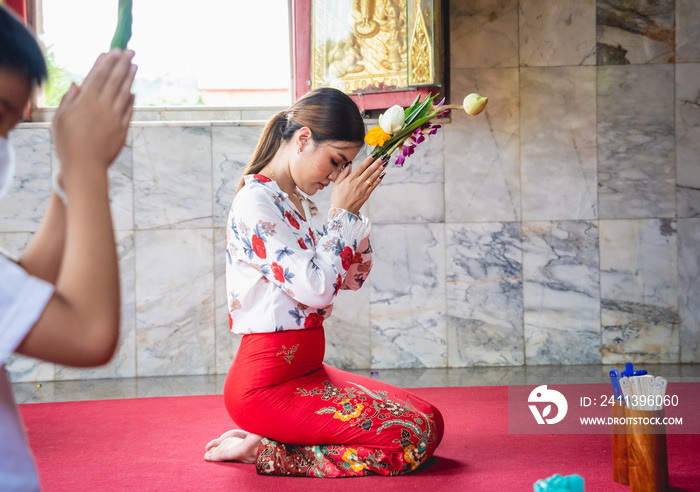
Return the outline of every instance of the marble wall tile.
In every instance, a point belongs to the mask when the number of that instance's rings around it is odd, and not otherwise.
[[[6,369],[12,382],[30,382],[49,381],[54,380],[55,374],[55,364],[17,354],[12,354],[6,362]],[[18,258],[20,254],[28,245],[33,237],[33,233],[15,232],[16,233],[8,232],[4,233],[0,233],[0,248],[13,257]]]
[[[262,126],[257,127],[243,126],[216,126],[211,128],[212,136],[212,144],[214,203],[214,227],[226,227],[229,210],[242,174],[245,167],[252,157],[258,140],[262,132]]]
[[[240,121],[242,113],[239,109],[207,108],[184,109],[177,107],[136,107],[132,119],[132,126],[143,126],[144,123],[157,122],[162,122],[168,124],[174,123],[180,126],[189,124],[193,121],[214,121],[218,120],[231,121]]]
[[[211,128],[206,126],[179,127],[153,126],[133,129],[134,203],[135,229],[212,227],[212,151]]]
[[[527,365],[599,364],[601,360],[601,348],[598,232],[597,223],[586,221],[560,221],[556,222],[523,222],[523,289],[525,356]]]
[[[132,153],[133,131],[130,131],[124,147],[115,161],[111,166],[108,173],[110,188],[110,197],[112,216],[115,230],[119,231],[124,230],[134,230],[133,190],[134,186]]]
[[[260,122],[265,123],[275,114],[286,109],[293,102],[289,100],[289,105],[266,108],[257,107],[245,108],[241,108],[241,120],[248,122]]]
[[[415,153],[407,158],[403,166],[396,166],[392,158],[386,168],[386,174],[381,184],[371,196],[371,220],[375,224],[444,222],[444,204],[443,133],[439,130],[436,135],[429,137],[417,147]]]
[[[674,78],[674,67],[667,65],[655,66],[627,66],[599,67],[597,78],[597,103],[599,217],[603,219],[674,217],[676,212],[675,195]]]
[[[600,221],[600,272],[602,344],[602,363],[609,364],[632,362],[678,363],[680,334],[678,302],[677,238],[676,221],[672,219],[647,219],[643,220],[612,220]]]
[[[371,368],[428,367],[444,367],[446,362],[445,293],[445,259],[444,226],[440,224],[395,224],[391,225],[374,225],[372,235],[374,258],[373,270],[368,281],[370,289],[371,358]]]
[[[700,251],[700,218],[678,219],[678,261],[679,283],[679,305],[681,326],[680,333],[680,363],[700,363],[700,302],[700,263],[698,259],[698,251]]]
[[[450,123],[444,125],[444,156],[445,220],[450,223],[512,221],[520,220],[521,214],[520,165],[518,79],[518,69],[485,69],[481,70],[452,70],[452,85],[453,103],[459,104],[468,93],[477,92],[490,98],[485,111],[474,117],[458,111],[453,112]]]
[[[452,0],[449,5],[450,23],[450,65],[452,69],[479,67],[518,67],[518,0]]]
[[[520,223],[446,224],[446,275],[448,367],[522,365],[524,361],[523,332],[522,275],[522,252]]]
[[[696,0],[676,0],[676,63],[700,62],[700,9]]]
[[[239,346],[242,335],[232,333],[229,328],[228,307],[228,301],[226,287],[226,228],[220,227],[214,229],[214,261],[215,283],[215,316],[216,374],[227,374]]]
[[[675,121],[677,208],[677,217],[700,217],[700,63],[676,64],[676,117]]]
[[[56,374],[56,364],[25,356],[15,353],[10,356],[6,363],[6,369],[9,375],[10,380],[14,383],[27,382],[35,382],[54,381]]]
[[[596,135],[595,131],[596,111],[596,67],[552,67],[548,68],[522,68],[520,80],[522,207],[523,220],[597,219]]]
[[[367,284],[357,291],[341,290],[336,298],[331,316],[324,323],[326,342],[326,350],[324,363],[341,369],[348,370],[371,367],[370,358],[370,288]],[[370,273],[370,278],[377,273]]]
[[[44,128],[23,128],[12,130],[8,136],[14,147],[16,156],[16,164],[15,175],[12,186],[0,203],[0,232],[36,232],[38,229],[49,203],[51,186],[51,142],[49,129]]]
[[[17,259],[21,253],[29,244],[34,234],[27,232],[0,232],[0,253],[7,254],[10,258]]]
[[[673,63],[675,59],[675,0],[596,0],[596,15],[597,61],[598,65],[646,64],[655,63]]]
[[[521,66],[559,66],[596,65],[595,15],[596,7],[596,0],[520,0],[519,5],[519,42]]]
[[[55,380],[118,378],[136,377],[136,328],[135,305],[135,262],[134,235],[133,231],[118,231],[116,235],[119,263],[121,290],[121,317],[119,341],[114,355],[111,361],[106,365],[94,368],[76,368],[56,365]]]
[[[215,370],[215,341],[214,250],[212,229],[195,229],[183,230],[172,229],[168,230],[136,231],[136,330],[137,376],[214,374]]]
[[[108,173],[110,193],[110,201],[113,224],[115,231],[126,230],[131,230],[134,228],[133,205],[133,174],[132,151],[132,133],[130,129],[125,144],[118,156],[109,168]],[[52,175],[56,175],[60,172],[61,166],[60,161],[55,151],[55,144],[52,148],[51,158],[52,164]]]

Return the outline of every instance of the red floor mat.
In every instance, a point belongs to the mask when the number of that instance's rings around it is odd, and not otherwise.
[[[611,481],[611,437],[607,435],[509,435],[507,428],[507,387],[501,387],[423,388],[411,390],[441,408],[446,424],[446,435],[435,456],[423,470],[416,474],[397,477],[369,477],[342,479],[323,479],[257,476],[253,465],[209,463],[203,460],[204,446],[211,439],[232,427],[221,396],[173,397],[20,405],[45,492],[70,491],[227,491],[329,491],[353,489],[388,491],[531,491],[534,481],[558,473],[565,475],[576,473],[584,477],[587,492],[601,491],[610,492],[630,490]],[[670,483],[675,490],[700,491],[700,435],[668,435],[668,450]]]

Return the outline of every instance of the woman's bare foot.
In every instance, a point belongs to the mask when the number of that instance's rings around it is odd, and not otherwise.
[[[248,432],[240,429],[234,429],[229,431],[228,431],[223,434],[218,438],[211,441],[206,445],[205,450],[208,451],[214,447],[218,446],[225,439],[231,437],[237,437],[243,439],[248,435]]]
[[[204,459],[208,461],[236,461],[250,464],[255,463],[259,444],[263,437],[238,429],[234,429],[223,434],[217,439],[213,440],[206,445]]]

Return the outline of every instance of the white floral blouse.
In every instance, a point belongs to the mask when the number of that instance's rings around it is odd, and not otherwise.
[[[226,278],[230,329],[235,333],[248,334],[318,327],[331,314],[333,302],[339,289],[359,290],[369,273],[372,262],[369,221],[342,209],[331,209],[322,231],[314,229],[311,220],[316,211],[315,204],[301,194],[306,221],[288,196],[275,182],[263,175],[245,175],[245,185],[237,194],[230,209],[227,231],[227,263]]]

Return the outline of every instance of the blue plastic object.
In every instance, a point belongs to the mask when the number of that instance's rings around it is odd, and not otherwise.
[[[618,370],[614,369],[609,372],[609,373],[613,388],[614,396],[615,400],[622,401],[622,393],[619,380],[620,376]]]
[[[555,474],[550,477],[543,479],[537,480],[533,486],[534,492],[584,492],[584,479],[580,476],[576,474],[565,476],[559,474]]]
[[[626,363],[626,367],[624,371],[621,373],[621,377],[631,377],[634,373],[633,363]]]

